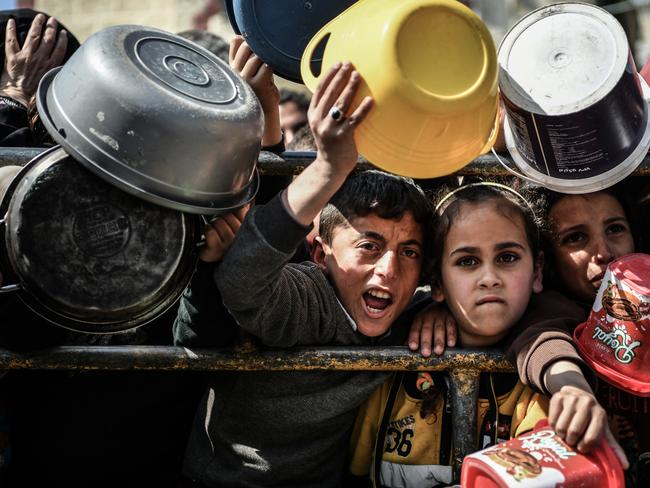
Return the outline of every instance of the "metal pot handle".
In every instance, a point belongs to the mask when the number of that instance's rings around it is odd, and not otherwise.
[[[0,287],[0,294],[4,293],[8,293],[18,291],[22,288],[20,284],[12,284]]]
[[[501,165],[503,167],[510,173],[523,180],[534,183],[536,185],[543,185],[538,181],[527,176],[518,171],[504,161],[497,153],[493,147],[492,147],[491,151],[493,155]]]
[[[17,291],[21,289],[21,285],[19,284],[9,284],[11,285],[0,286],[0,293],[8,293]],[[1,219],[0,220],[0,228],[5,226],[5,218]]]

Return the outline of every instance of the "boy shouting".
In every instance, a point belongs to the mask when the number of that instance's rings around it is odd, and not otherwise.
[[[349,176],[358,159],[353,133],[371,110],[372,101],[368,96],[356,107],[351,106],[361,78],[350,64],[337,64],[330,70],[313,96],[308,116],[318,149],[317,158],[286,189],[265,206],[254,207],[246,217],[232,245],[217,268],[215,278],[223,303],[240,327],[258,337],[266,345],[280,347],[304,345],[361,346],[402,344],[406,334],[391,333],[391,325],[410,303],[420,279],[428,239],[429,205],[422,191],[408,179],[373,171]],[[386,372],[314,371],[308,372],[224,372],[214,378],[197,414],[185,461],[185,475],[204,486],[338,486],[344,469],[350,434],[357,408],[387,376]],[[315,238],[314,263],[288,264],[321,210],[319,237]]]

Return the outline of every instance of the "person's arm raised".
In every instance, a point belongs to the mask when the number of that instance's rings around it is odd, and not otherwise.
[[[329,344],[341,325],[349,330],[347,319],[336,298],[336,293],[321,270],[313,265],[288,265],[297,247],[305,238],[315,216],[339,188],[356,163],[357,152],[353,137],[354,128],[364,118],[371,106],[370,99],[364,101],[355,109],[350,109],[359,81],[358,75],[352,76],[352,67],[339,65],[329,72],[315,93],[310,110],[311,129],[315,131],[318,148],[318,158],[292,182],[288,190],[266,204],[254,207],[244,221],[232,245],[214,274],[224,304],[241,328],[256,336],[266,345],[276,347],[291,347],[297,345]],[[339,107],[341,118],[335,110],[333,118],[330,112],[334,106]],[[353,113],[348,117],[342,116],[349,111]]]
[[[262,107],[265,125],[262,141],[262,147],[276,146],[284,141],[280,125],[279,110],[280,93],[274,82],[272,69],[259,58],[251,49],[242,36],[236,36],[231,40],[229,54],[229,64],[251,87],[258,98]]]
[[[366,117],[372,106],[372,97],[365,97],[357,107],[351,107],[361,79],[350,63],[337,63],[325,76],[317,88],[312,98],[308,114],[310,127],[314,135],[317,148],[317,157],[289,186],[283,194],[283,202],[290,215],[300,224],[308,226],[340,187],[356,165],[358,154],[354,139],[354,130]]]
[[[52,16],[48,19],[42,14],[38,14],[33,20],[23,46],[19,46],[15,20],[10,18],[7,23],[5,43],[4,47],[6,56],[5,64],[0,75],[0,96],[6,96],[28,107],[31,98],[36,92],[39,82],[43,75],[53,68],[60,65],[64,59],[68,42],[66,30],[62,30],[57,34],[57,22]]]

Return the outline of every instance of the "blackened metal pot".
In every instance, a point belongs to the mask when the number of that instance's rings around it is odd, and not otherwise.
[[[189,282],[196,263],[196,247],[200,232],[199,217],[168,209],[134,197],[100,179],[75,161],[62,148],[58,147],[37,157],[21,170],[11,183],[0,205],[0,263],[5,282],[0,292],[17,292],[21,300],[39,315],[60,326],[83,333],[114,333],[140,326],[156,318],[176,302]]]

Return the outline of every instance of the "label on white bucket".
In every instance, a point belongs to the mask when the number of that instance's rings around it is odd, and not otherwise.
[[[639,165],[650,145],[650,118],[648,113],[649,87],[638,77],[623,28],[610,13],[591,4],[566,2],[543,7],[522,18],[508,31],[499,48],[499,84],[507,115],[504,125],[506,144],[514,162],[524,177],[553,190],[568,193],[583,193],[603,189],[623,179]]]
[[[607,172],[625,162],[640,142],[645,132],[648,113],[631,55],[627,67],[616,85],[603,99],[584,109],[574,113],[558,115],[546,115],[529,112],[503,96],[510,127],[521,161],[516,161],[520,166],[523,162],[541,174],[562,179],[581,179],[594,177]]]

